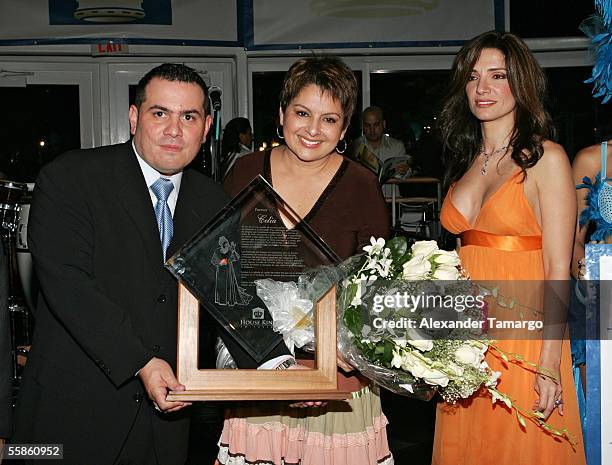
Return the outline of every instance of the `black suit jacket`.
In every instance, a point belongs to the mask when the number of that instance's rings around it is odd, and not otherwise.
[[[4,253],[0,248],[0,438],[10,438],[12,430],[12,369],[13,363],[11,355],[10,326],[8,307],[8,275],[7,260]]]
[[[37,181],[29,219],[29,242],[41,288],[32,347],[21,388],[15,422],[15,443],[64,443],[65,463],[111,464],[119,452],[139,409],[151,407],[141,382],[134,374],[155,355],[176,366],[177,282],[164,267],[158,229],[148,189],[129,141],[119,145],[69,152],[43,168]],[[213,216],[229,200],[218,185],[196,171],[184,170],[174,217],[174,235],[168,251],[168,257]],[[182,411],[175,414],[153,414],[154,443],[160,464],[183,464],[187,449],[187,415]]]

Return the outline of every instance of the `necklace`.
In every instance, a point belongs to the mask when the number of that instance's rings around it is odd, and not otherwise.
[[[480,171],[481,175],[483,175],[483,176],[487,174],[488,163],[490,159],[492,156],[507,150],[510,146],[508,143],[507,145],[506,145],[495,150],[490,153],[486,153],[484,150],[484,146],[480,153],[480,155],[484,155],[484,159],[482,167]]]

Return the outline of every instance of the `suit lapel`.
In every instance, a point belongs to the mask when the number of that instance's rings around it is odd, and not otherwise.
[[[125,143],[126,150],[124,155],[117,158],[114,169],[114,179],[118,180],[117,201],[134,223],[142,238],[143,246],[147,255],[155,266],[159,266],[163,261],[158,227],[149,192],[141,170],[130,142]]]

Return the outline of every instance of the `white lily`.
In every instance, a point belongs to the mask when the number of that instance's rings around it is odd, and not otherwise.
[[[370,245],[364,246],[363,249],[366,252],[370,255],[377,254],[383,249],[385,245],[385,241],[382,237],[377,239],[372,236],[370,240]]]

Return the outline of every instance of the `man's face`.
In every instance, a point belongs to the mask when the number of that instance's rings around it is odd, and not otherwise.
[[[373,112],[368,112],[363,116],[362,125],[363,133],[366,138],[369,142],[376,142],[380,141],[384,133],[385,126],[385,122],[380,114]]]
[[[187,83],[153,78],[145,88],[146,97],[139,110],[134,104],[129,108],[130,127],[138,153],[149,165],[162,174],[170,175],[180,172],[194,159],[206,137],[211,123],[211,117],[205,114],[204,105],[204,93],[201,87],[194,83]]]

